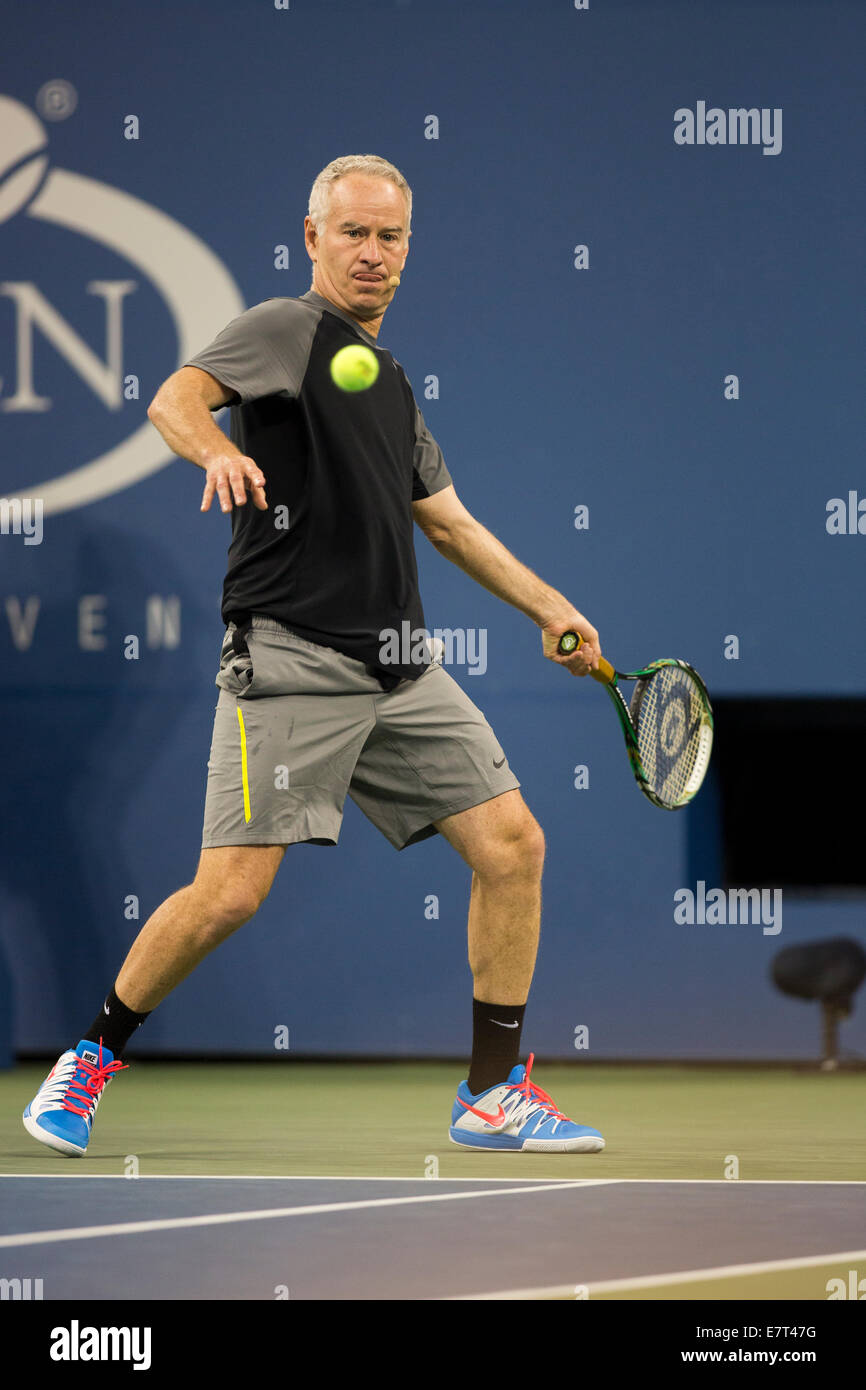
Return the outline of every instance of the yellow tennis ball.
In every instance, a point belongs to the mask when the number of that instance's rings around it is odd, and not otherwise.
[[[379,372],[379,364],[375,353],[368,347],[362,344],[345,346],[335,354],[331,361],[330,367],[332,378],[337,386],[344,391],[356,392],[368,389],[375,381]]]

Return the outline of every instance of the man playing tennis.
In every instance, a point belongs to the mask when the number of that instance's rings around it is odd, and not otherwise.
[[[222,609],[225,622],[200,859],[195,879],[164,902],[144,925],[99,1013],[76,1048],[64,1053],[23,1115],[31,1136],[66,1155],[85,1153],[98,1101],[134,1031],[205,956],[258,911],[290,843],[336,844],[347,793],[397,850],[440,832],[473,870],[468,919],[469,960],[474,982],[472,1056],[468,1077],[457,1089],[449,1134],[454,1143],[480,1149],[595,1152],[605,1147],[601,1134],[567,1118],[518,1061],[522,1024],[538,946],[544,839],[488,722],[424,643],[386,661],[383,633],[425,630],[414,553],[413,520],[445,557],[541,627],[543,654],[580,677],[599,664],[599,634],[573,604],[520,563],[463,507],[401,367],[375,340],[409,253],[412,193],[400,171],[377,156],[349,156],[329,163],[313,183],[304,235],[313,267],[312,290],[298,298],[269,299],[243,313],[162,385],[147,413],[173,450],[206,471],[202,511],[216,498],[233,523]],[[375,350],[380,369],[374,385],[358,393],[340,392],[329,374],[337,350],[360,342]],[[569,657],[557,653],[558,639],[569,629],[581,633],[585,643]],[[231,403],[231,442],[212,419],[212,412]]]

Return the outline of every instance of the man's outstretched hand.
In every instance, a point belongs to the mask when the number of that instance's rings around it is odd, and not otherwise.
[[[206,481],[201,504],[201,511],[209,510],[215,493],[219,500],[221,509],[224,513],[231,512],[233,505],[246,505],[248,491],[255,506],[261,510],[267,510],[264,474],[252,458],[235,453],[224,453],[216,456],[207,463],[206,470]]]
[[[579,677],[586,676],[592,669],[598,669],[601,652],[599,634],[590,622],[575,608],[559,613],[541,625],[543,649],[544,656],[567,668],[572,675]],[[558,651],[558,643],[563,634],[569,631],[577,632],[584,641],[576,651],[566,656]]]

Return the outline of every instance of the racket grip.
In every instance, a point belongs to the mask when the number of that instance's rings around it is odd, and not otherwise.
[[[615,669],[605,658],[600,658],[598,669],[590,670],[590,675],[601,684],[609,685],[613,683],[616,675]],[[572,654],[583,645],[583,640],[579,633],[570,631],[563,634],[559,640],[558,649],[561,654]]]
[[[616,674],[615,669],[604,657],[599,659],[599,669],[595,669],[590,672],[591,676],[599,682],[606,685],[610,685],[614,682]]]

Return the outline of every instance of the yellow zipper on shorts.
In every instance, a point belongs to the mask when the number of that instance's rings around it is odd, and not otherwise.
[[[240,730],[243,794],[245,822],[249,822],[251,818],[249,787],[246,737],[242,711],[238,703],[237,713]]]

